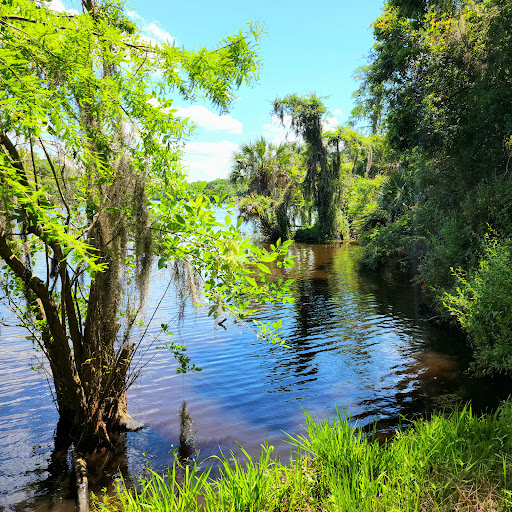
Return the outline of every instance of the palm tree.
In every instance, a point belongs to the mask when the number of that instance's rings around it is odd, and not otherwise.
[[[241,146],[240,150],[233,155],[233,166],[230,178],[232,182],[247,181],[249,188],[249,193],[279,199],[290,182],[297,149],[295,144],[289,143],[273,144],[262,137],[256,141],[247,143]]]
[[[279,238],[286,239],[290,236],[291,221],[290,217],[295,215],[294,200],[300,189],[297,170],[300,148],[296,143],[289,143],[273,144],[262,137],[256,141],[244,144],[233,156],[233,164],[230,180],[234,182],[243,181],[248,184],[249,194],[239,204],[239,214],[246,220],[254,220],[262,235],[269,241],[275,241]]]

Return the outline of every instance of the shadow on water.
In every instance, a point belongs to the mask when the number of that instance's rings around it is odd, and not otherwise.
[[[28,471],[23,475],[25,478],[35,476],[32,482],[26,485],[23,491],[28,497],[24,500],[8,505],[0,506],[0,511],[5,512],[45,511],[72,512],[76,511],[76,488],[74,475],[71,469],[70,456],[71,440],[66,429],[59,421],[54,436],[54,447],[47,455],[48,463],[46,467]],[[126,434],[122,433],[116,441],[113,449],[93,454],[87,457],[88,481],[90,490],[97,495],[113,491],[114,481],[117,476],[122,475],[127,485],[133,485],[128,469],[126,443]]]
[[[28,470],[25,475],[26,477],[32,474],[36,479],[26,487],[29,493],[37,498],[19,502],[8,507],[0,507],[1,511],[49,510],[68,511],[75,510],[74,490],[70,468],[68,464],[68,452],[71,442],[66,427],[59,421],[54,436],[54,445],[49,454],[47,467]]]
[[[388,272],[365,275],[356,272],[360,249],[352,245],[295,245],[296,268],[288,275],[296,280],[293,290],[296,303],[276,308],[260,306],[257,317],[263,321],[283,320],[283,336],[290,348],[260,342],[250,331],[228,323],[216,328],[205,312],[188,309],[184,323],[172,333],[174,341],[187,344],[187,353],[202,372],[177,376],[176,364],[170,352],[147,346],[146,360],[152,358],[128,396],[132,416],[148,425],[143,431],[122,435],[115,451],[91,456],[89,463],[93,491],[110,486],[116,475],[139,475],[148,467],[162,472],[178,458],[183,465],[199,451],[199,461],[216,462],[211,456],[238,451],[237,442],[255,456],[266,439],[285,460],[290,449],[282,432],[303,433],[304,408],[314,417],[330,416],[336,406],[343,407],[361,427],[378,420],[377,434],[384,437],[393,432],[404,416],[410,419],[438,410],[449,410],[471,400],[475,412],[492,409],[511,393],[510,381],[477,379],[467,372],[471,356],[458,331],[429,323],[419,311],[423,300],[419,291],[408,280]],[[6,329],[0,337],[0,510],[73,511],[72,490],[66,444],[60,434],[53,436],[57,417],[43,377],[28,369],[34,355],[22,332]],[[158,326],[177,316],[177,306],[172,297],[165,298],[148,333],[158,337]],[[155,271],[149,294],[148,312],[161,299],[167,280]]]
[[[193,421],[190,415],[187,402],[183,400],[180,410],[180,431],[179,435],[178,458],[181,464],[187,464],[192,457],[196,454],[196,449],[194,440],[193,425]]]

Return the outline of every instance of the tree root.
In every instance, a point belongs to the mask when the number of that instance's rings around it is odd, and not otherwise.
[[[136,420],[128,414],[124,414],[120,419],[118,424],[121,431],[134,432],[140,430],[144,428],[144,424]]]

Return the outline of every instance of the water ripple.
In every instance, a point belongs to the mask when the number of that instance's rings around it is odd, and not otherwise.
[[[236,442],[240,442],[252,454],[258,454],[260,444],[266,439],[283,455],[289,450],[282,431],[302,433],[305,408],[313,417],[329,415],[336,406],[342,407],[362,424],[380,419],[383,432],[390,432],[402,414],[412,417],[452,400],[494,396],[499,397],[499,392],[469,378],[463,373],[469,362],[455,333],[433,327],[419,318],[418,307],[421,298],[410,284],[385,275],[368,277],[357,274],[358,248],[338,245],[297,245],[293,248],[297,261],[294,290],[296,305],[260,308],[257,317],[263,321],[283,320],[283,336],[290,348],[259,341],[248,329],[226,322],[226,330],[216,325],[205,311],[189,308],[181,326],[170,321],[178,317],[178,309],[172,296],[166,297],[147,332],[159,341],[144,340],[139,366],[151,360],[129,392],[129,406],[133,415],[147,424],[147,429],[129,435],[118,462],[130,472],[139,472],[148,464],[157,469],[165,469],[173,460],[173,449],[178,445],[180,405],[186,399],[193,424],[195,444],[203,458],[236,449]],[[18,328],[3,328],[0,335],[0,508],[24,502],[23,509],[31,510],[39,495],[61,496],[48,471],[56,465],[53,456],[53,433],[57,418],[44,375],[29,368],[37,363],[33,348]],[[171,340],[186,344],[191,361],[204,370],[198,373],[176,375],[177,364],[169,350],[156,348]],[[151,282],[147,312],[149,317],[165,288],[165,279],[158,277]],[[158,333],[160,324],[170,322],[174,329],[172,337]],[[143,334],[139,327],[133,334],[136,340]]]

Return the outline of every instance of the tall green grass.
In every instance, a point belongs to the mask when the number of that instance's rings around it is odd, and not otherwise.
[[[128,490],[120,483],[114,502],[96,503],[97,510],[152,511],[267,511],[322,511],[349,512],[436,511],[465,510],[483,511],[512,510],[512,406],[505,405],[493,415],[475,416],[469,407],[445,417],[439,413],[428,421],[418,420],[405,430],[398,431],[393,439],[381,445],[372,436],[353,426],[348,418],[339,410],[331,420],[314,420],[306,414],[307,433],[302,436],[288,436],[296,451],[287,465],[272,457],[272,446],[263,446],[259,458],[253,459],[243,450],[245,461],[220,457],[220,478],[210,479],[208,470],[200,471],[196,464],[186,468],[182,478],[177,473],[176,464],[165,477],[154,473],[142,481],[139,489]]]

